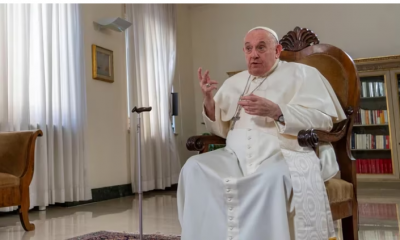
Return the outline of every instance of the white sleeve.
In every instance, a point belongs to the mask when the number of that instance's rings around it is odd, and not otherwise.
[[[225,122],[221,120],[221,116],[220,109],[215,103],[215,121],[213,121],[206,115],[205,110],[204,103],[203,105],[203,109],[202,113],[204,122],[206,127],[209,132],[215,135],[219,136],[223,138],[226,138],[229,130],[230,122]]]
[[[325,78],[317,69],[308,67],[302,67],[299,76],[299,84],[294,95],[288,103],[282,103],[278,104],[284,117],[285,125],[277,122],[276,123],[279,133],[295,136],[297,136],[300,130],[315,129],[327,131],[331,130],[334,122],[340,121],[347,118],[346,117],[335,93],[329,83]]]
[[[281,109],[284,119],[285,125],[278,122],[275,122],[279,132],[282,134],[286,134],[296,136],[298,135],[299,131],[304,130],[311,129],[315,129],[329,131],[332,129],[333,125],[332,117],[318,110],[304,107],[298,105],[284,104],[280,104],[279,106]]]

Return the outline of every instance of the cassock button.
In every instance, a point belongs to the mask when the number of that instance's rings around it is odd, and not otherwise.
[[[233,220],[233,217],[228,218],[231,220]]]
[[[248,149],[251,149],[251,146],[249,144]]]
[[[228,180],[224,180],[227,182],[229,182],[229,179],[226,179]]]
[[[233,238],[234,237],[229,237],[229,240],[232,240]]]
[[[233,227],[230,227],[230,230],[233,230]]]
[[[231,207],[228,209],[231,211],[234,209]]]
[[[230,192],[230,189],[229,188],[225,191]]]
[[[251,140],[251,137],[248,137],[248,140]]]
[[[228,198],[229,203],[232,199],[233,198]]]

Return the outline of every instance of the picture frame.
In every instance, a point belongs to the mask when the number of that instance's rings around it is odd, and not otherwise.
[[[92,78],[96,80],[107,81],[105,82],[113,83],[114,81],[114,66],[113,51],[96,45],[92,43]]]

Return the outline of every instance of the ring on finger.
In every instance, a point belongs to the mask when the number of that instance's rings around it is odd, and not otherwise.
[[[211,86],[209,82],[208,84],[207,82],[206,87],[210,87]]]

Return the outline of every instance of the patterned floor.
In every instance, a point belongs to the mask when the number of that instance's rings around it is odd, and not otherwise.
[[[88,234],[81,236],[75,237],[67,240],[131,240],[140,239],[140,236],[137,234],[119,233],[115,232],[99,231],[101,232],[97,232]],[[150,235],[143,235],[143,239],[146,240],[180,240],[180,237],[176,236],[169,236],[152,234]]]

